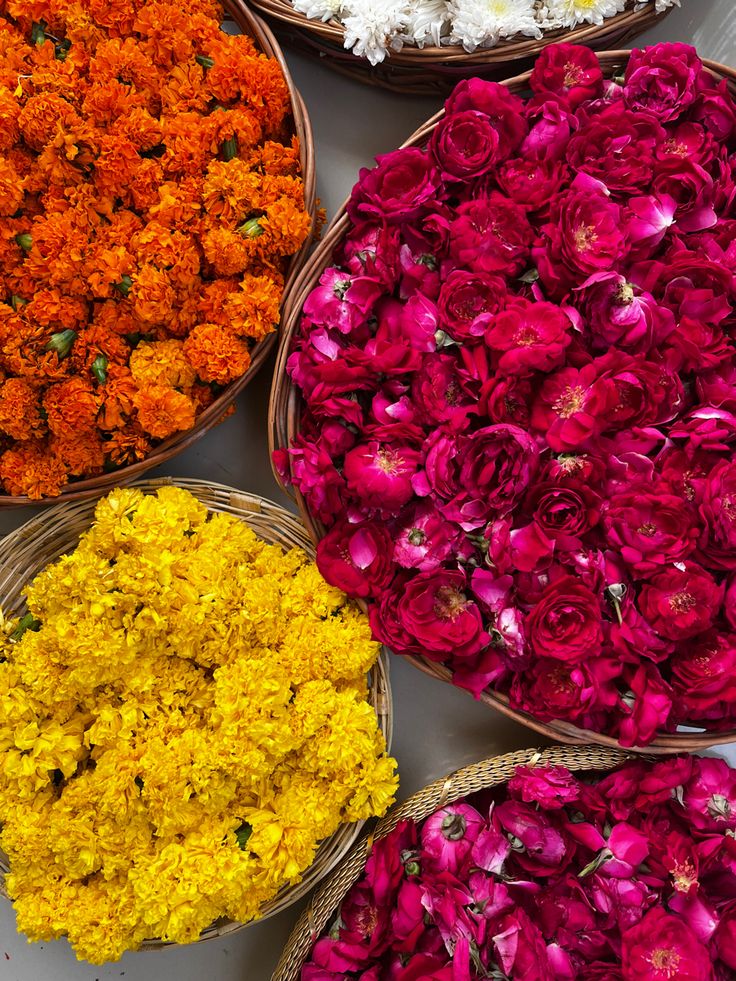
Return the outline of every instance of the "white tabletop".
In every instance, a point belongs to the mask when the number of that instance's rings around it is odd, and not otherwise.
[[[11,905],[3,902],[0,906],[0,981],[109,981],[125,977],[125,981],[268,981],[301,906],[221,940],[156,952],[127,953],[118,963],[98,968],[78,962],[65,941],[29,945],[16,931]],[[346,80],[312,61],[286,51],[287,59],[308,107],[314,127],[318,168],[318,193],[330,218],[350,191],[360,167],[370,164],[374,155],[394,149],[440,106],[439,100],[399,96]],[[401,798],[462,765],[502,752],[538,744],[537,736],[473,701],[470,696],[425,676],[395,657],[391,664],[395,719],[393,752],[400,764]],[[269,362],[240,398],[237,413],[179,457],[169,462],[159,473],[208,479],[251,491],[285,503],[269,467],[265,421],[272,366]],[[733,0],[682,0],[683,6],[641,39],[647,43],[666,40],[693,42],[703,56],[724,63],[736,63],[736,17]],[[0,533],[6,533],[32,514],[30,508],[0,515]]]

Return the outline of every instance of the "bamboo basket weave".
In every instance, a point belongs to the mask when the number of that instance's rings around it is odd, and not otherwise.
[[[467,766],[427,786],[388,813],[378,824],[374,832],[360,841],[316,893],[293,929],[271,981],[297,981],[314,943],[334,916],[346,895],[362,874],[374,841],[388,835],[400,821],[408,819],[420,822],[442,807],[471,794],[506,783],[519,765],[546,765],[563,766],[574,772],[589,771],[607,771],[633,757],[621,751],[590,746],[577,748],[555,747],[542,750],[524,750],[506,754]]]
[[[91,525],[97,499],[60,504],[42,512],[0,541],[0,607],[6,616],[22,615],[26,609],[22,594],[27,583],[49,563],[76,547],[81,536]],[[172,485],[188,490],[212,512],[230,514],[245,522],[260,538],[270,544],[280,544],[284,549],[301,548],[313,559],[314,547],[297,518],[270,500],[221,485],[198,480],[166,477],[136,482],[135,486],[147,493],[153,493],[160,487]],[[315,859],[299,884],[282,888],[276,896],[262,908],[259,918],[244,924],[225,919],[218,920],[201,933],[199,942],[221,937],[281,912],[304,896],[336,866],[357,839],[364,821],[342,827],[319,846]],[[368,679],[368,700],[374,709],[388,749],[392,738],[393,712],[386,651],[382,652]],[[4,880],[9,868],[6,856],[0,851],[0,895],[7,897]],[[154,950],[173,945],[155,939],[143,942],[142,949]]]
[[[444,96],[461,79],[475,76],[490,79],[499,79],[530,68],[533,60],[548,43],[561,42],[586,45],[596,50],[612,49],[623,45],[650,28],[668,14],[672,8],[657,14],[654,1],[640,8],[638,0],[628,0],[625,10],[606,19],[602,25],[581,24],[575,28],[546,32],[540,39],[526,38],[502,40],[496,46],[469,53],[460,45],[415,47],[407,45],[397,52],[391,52],[384,62],[376,66],[344,49],[345,28],[337,21],[312,20],[295,10],[290,0],[252,0],[253,6],[277,25],[278,34],[285,42],[336,71],[361,82],[404,94]]]
[[[97,497],[116,486],[128,483],[167,461],[190,446],[221,420],[225,411],[255,376],[267,359],[278,337],[275,331],[252,347],[250,366],[245,374],[228,385],[213,403],[198,416],[190,430],[173,435],[154,448],[145,459],[99,476],[71,481],[56,498],[45,498],[37,502],[23,495],[16,496],[0,493],[0,509],[32,505],[52,505],[60,500],[70,501]],[[289,292],[308,256],[316,228],[317,212],[315,159],[313,133],[305,104],[291,77],[281,49],[269,27],[246,5],[245,0],[221,0],[228,22],[235,24],[240,32],[253,38],[260,51],[279,63],[289,91],[291,106],[291,127],[299,142],[301,171],[304,188],[305,206],[312,220],[312,232],[287,267],[281,306],[282,312]]]
[[[302,407],[301,396],[286,374],[286,363],[294,336],[298,328],[303,304],[324,270],[330,264],[333,253],[351,227],[344,205],[339,211],[296,282],[285,307],[279,350],[273,380],[269,410],[269,438],[271,450],[288,447],[299,432]],[[615,738],[561,721],[544,722],[523,711],[511,707],[505,695],[487,690],[480,695],[483,702],[504,715],[534,730],[549,739],[573,745],[594,743],[610,747],[621,747]],[[704,732],[693,729],[661,734],[643,750],[651,753],[692,752],[720,744],[736,742],[736,728],[717,732]],[[316,543],[325,534],[325,528],[310,513],[303,498],[295,488],[284,488],[296,501],[308,532]],[[631,51],[602,52],[598,56],[605,76],[611,78],[623,72]],[[448,668],[422,657],[406,656],[408,660],[427,674],[443,682],[451,683],[452,675]],[[444,114],[440,111],[419,128],[402,146],[426,146],[436,125]],[[736,70],[705,59],[703,64],[715,77],[725,79],[732,92],[736,94]],[[522,95],[528,91],[529,72],[501,83],[515,94]],[[279,475],[274,471],[277,480],[281,483]]]

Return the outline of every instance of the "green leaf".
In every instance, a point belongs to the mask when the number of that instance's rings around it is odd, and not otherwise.
[[[69,39],[63,39],[55,44],[54,52],[56,60],[64,61],[66,60],[68,53],[71,48],[72,44]]]
[[[10,633],[9,638],[11,642],[19,642],[27,630],[38,632],[41,626],[41,621],[34,617],[31,613],[26,613],[19,621],[14,630]]]
[[[60,359],[67,357],[77,337],[77,332],[71,329],[52,334],[51,338],[45,346],[45,351],[55,351]]]
[[[95,359],[91,367],[92,373],[100,384],[104,384],[106,382],[107,374],[108,360],[104,355],[100,354]]]
[[[238,829],[236,829],[235,834],[238,845],[241,850],[245,851],[247,843],[252,833],[252,827],[247,822],[243,822]]]
[[[133,285],[133,279],[125,273],[121,278],[120,282],[113,284],[113,288],[117,290],[124,296],[128,295]]]
[[[229,139],[224,141],[221,148],[224,160],[226,161],[230,161],[238,156],[238,144],[237,137],[232,137]]]

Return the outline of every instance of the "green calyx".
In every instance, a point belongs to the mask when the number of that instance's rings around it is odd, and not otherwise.
[[[57,353],[60,360],[68,356],[77,337],[77,332],[71,329],[67,329],[53,334],[45,346],[45,351],[53,351]]]
[[[31,613],[27,613],[19,620],[14,630],[10,633],[9,638],[12,642],[19,642],[27,630],[38,632],[41,626],[41,621],[33,616]]]
[[[100,384],[105,384],[107,377],[108,360],[104,355],[99,354],[92,363],[91,370],[93,375]]]
[[[26,253],[31,250],[33,242],[31,233],[20,233],[15,236],[15,240],[19,247]]]
[[[124,296],[128,295],[133,285],[133,279],[125,273],[121,278],[120,282],[113,284],[113,288],[119,292]]]
[[[250,238],[256,238],[263,234],[264,230],[259,223],[260,219],[255,217],[247,220],[237,228],[238,232],[245,237]]]
[[[225,161],[230,161],[237,157],[239,149],[238,144],[237,137],[233,136],[222,143],[221,148],[222,154]]]
[[[215,63],[214,59],[208,56],[204,55],[195,55],[195,61],[206,70],[214,67]]]

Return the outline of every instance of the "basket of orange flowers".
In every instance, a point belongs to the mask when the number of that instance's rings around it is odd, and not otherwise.
[[[271,32],[240,0],[224,2],[230,24],[222,31],[223,10],[210,0],[188,0],[175,4],[133,0],[124,6],[56,4],[49,1],[0,0],[0,353],[0,507],[60,496],[70,499],[93,496],[166,461],[216,424],[262,365],[274,341],[283,300],[307,253],[315,216],[313,144],[307,114]]]

